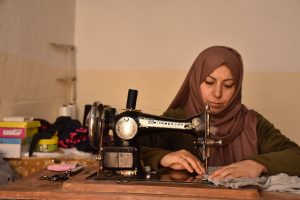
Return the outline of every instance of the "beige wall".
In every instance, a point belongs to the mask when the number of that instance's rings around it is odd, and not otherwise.
[[[60,105],[69,103],[73,95],[71,93],[72,83],[69,81],[60,81],[59,78],[66,77],[71,77],[75,74],[74,70],[67,67],[55,66],[18,56],[12,54],[0,53],[0,59],[2,75],[0,82],[0,86],[1,90],[0,95],[1,98],[0,103],[0,118],[7,116],[31,116],[35,118],[40,118],[48,120],[51,122],[55,120],[58,114]]]
[[[298,51],[300,44],[300,4],[298,0],[268,0],[264,1],[254,0],[246,0],[242,1],[234,0],[225,1],[219,0],[164,0],[160,1],[138,0],[92,0],[86,1],[76,0],[76,19],[75,42],[78,49],[77,60],[77,72],[78,84],[77,91],[78,97],[79,119],[82,120],[83,106],[98,100],[120,109],[125,107],[128,88],[139,89],[137,108],[153,114],[160,114],[165,110],[177,91],[187,71],[198,54],[204,49],[212,45],[227,45],[235,48],[242,54],[246,71],[244,93],[244,101],[247,106],[260,112],[291,138],[300,143],[300,132],[298,116],[300,105],[299,85],[300,75],[300,57]]]
[[[67,44],[71,46],[74,42],[75,18],[75,1],[71,0],[28,0],[24,1],[12,0],[0,0],[0,69],[1,73],[0,84],[0,118],[7,116],[18,116],[27,115],[32,117],[45,119],[51,122],[55,120],[58,114],[59,107],[63,104],[66,104],[73,100],[74,96],[72,92],[72,82],[68,80],[64,81],[60,81],[61,78],[75,77],[75,51],[65,46],[59,46]],[[54,43],[60,45],[51,45]]]
[[[241,53],[247,70],[288,71],[300,71],[298,51],[300,44],[300,0],[225,0],[108,0],[91,0],[87,1],[76,0],[76,19],[75,42],[78,48],[77,65],[78,69],[151,69],[187,69],[202,50],[212,45],[225,45],[233,47]]]
[[[243,102],[250,108],[255,110],[259,112],[274,124],[274,126],[280,129],[282,133],[286,135],[291,139],[295,141],[300,145],[300,127],[298,126],[299,122],[300,102],[299,100],[300,98],[299,90],[300,86],[300,72],[272,71],[260,71],[256,72],[250,71],[246,71],[243,92]]]

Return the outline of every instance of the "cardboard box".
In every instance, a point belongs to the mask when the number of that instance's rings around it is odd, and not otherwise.
[[[29,144],[31,143],[32,137],[25,137],[24,139],[20,138],[0,138],[0,144]]]
[[[40,127],[40,122],[38,121],[16,122],[2,122],[4,121],[0,122],[0,155],[1,153],[4,158],[21,158],[24,154],[28,152],[31,140],[34,134],[38,133],[38,127]]]
[[[29,153],[29,148],[30,144],[0,144],[0,153],[3,157],[4,158],[20,158],[24,156],[28,151]]]
[[[41,126],[39,121],[35,121],[19,122],[2,122],[4,121],[0,122],[0,138],[21,138],[23,139],[27,137],[31,137],[36,133],[38,132],[38,127],[40,127]]]

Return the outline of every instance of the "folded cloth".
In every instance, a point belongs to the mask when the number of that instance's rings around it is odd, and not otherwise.
[[[266,191],[286,192],[290,192],[300,194],[300,177],[296,176],[290,176],[284,173],[282,173],[272,176],[270,176],[266,182],[261,188]]]
[[[13,182],[14,180],[12,174],[8,173],[9,172],[0,171],[0,185],[5,185]]]
[[[0,155],[0,186],[3,185],[11,183],[20,177],[10,165],[7,161],[4,160],[1,154]]]
[[[284,192],[288,192],[300,194],[300,177],[296,176],[290,176],[286,174],[282,173],[279,174],[267,177],[263,176],[262,177],[250,178],[227,178],[220,180],[211,180],[209,179],[207,180],[215,184],[214,185],[218,186],[222,186],[235,189],[240,188],[246,186],[256,186],[260,189],[265,191]]]
[[[59,172],[63,171],[66,171],[74,169],[77,165],[78,164],[52,164],[50,165],[46,168],[50,171],[61,171]]]
[[[254,186],[263,187],[266,182],[267,182],[268,178],[266,177],[247,178],[230,178],[226,177],[225,179],[217,180],[211,180],[209,177],[208,180],[209,181],[213,183],[217,186],[222,186],[235,189],[240,188],[246,186]]]

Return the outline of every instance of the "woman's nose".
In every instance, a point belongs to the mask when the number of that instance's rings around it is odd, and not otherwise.
[[[213,91],[213,95],[217,98],[220,98],[222,95],[222,87],[217,85],[216,85]]]

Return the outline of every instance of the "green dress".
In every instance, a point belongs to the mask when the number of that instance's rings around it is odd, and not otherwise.
[[[297,144],[286,137],[265,118],[257,112],[257,135],[258,155],[253,155],[246,158],[247,159],[256,161],[264,165],[268,170],[268,175],[272,175],[280,173],[285,173],[291,175],[295,175],[300,176],[300,148]],[[141,136],[138,140],[141,146],[141,158],[145,166],[150,166],[153,170],[157,170],[161,168],[159,164],[161,158],[169,152],[184,149],[188,150],[196,156],[199,157],[193,143],[195,139],[194,137],[188,134],[172,133],[153,133]],[[164,116],[181,119],[185,119],[185,115],[183,109],[172,109],[164,113]]]

